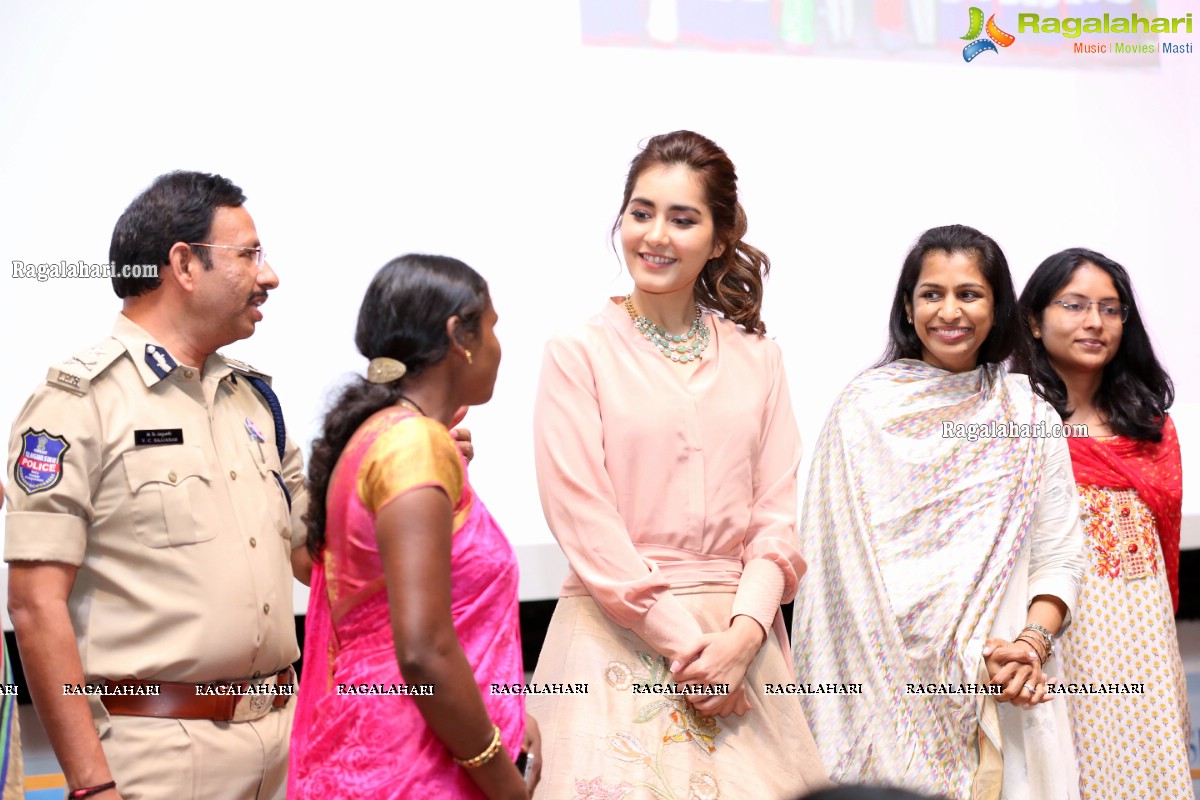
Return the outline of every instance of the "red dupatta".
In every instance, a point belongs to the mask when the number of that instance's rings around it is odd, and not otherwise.
[[[1179,542],[1181,522],[1182,490],[1181,455],[1176,431],[1171,418],[1166,416],[1162,430],[1162,440],[1158,443],[1118,436],[1102,440],[1091,438],[1070,438],[1069,443],[1075,480],[1079,484],[1115,489],[1134,489],[1154,515],[1163,555],[1174,610],[1178,611],[1179,601],[1178,575],[1180,554]]]

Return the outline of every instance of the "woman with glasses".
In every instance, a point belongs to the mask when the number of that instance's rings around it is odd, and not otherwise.
[[[1067,445],[1055,410],[1033,392],[1026,377],[1007,374],[1003,362],[1027,344],[1005,256],[994,240],[974,229],[956,224],[923,232],[905,259],[892,302],[889,346],[882,362],[853,379],[831,409],[813,458],[799,537],[810,568],[797,598],[793,634],[798,682],[861,681],[862,695],[801,695],[817,743],[835,781],[885,784],[961,799],[1057,800],[1079,796],[1065,703],[1052,701],[1046,674],[1053,671],[1052,640],[1070,620],[1083,568],[1082,538]]]
[[[744,241],[748,222],[738,198],[735,168],[723,149],[698,133],[678,131],[651,138],[630,166],[614,227],[634,287],[628,296],[607,299],[598,315],[547,344],[536,403],[535,460],[544,514],[570,565],[533,679],[539,686],[587,682],[587,694],[542,694],[530,698],[530,709],[543,727],[547,771],[538,798],[746,798],[780,800],[828,783],[795,695],[766,696],[766,685],[783,687],[792,681],[779,605],[793,596],[806,566],[795,546],[796,480],[801,447],[778,345],[766,337],[760,314],[767,257]]]
[[[1069,441],[1089,558],[1071,629],[1063,640],[1065,681],[1077,684],[1128,684],[1143,687],[1138,694],[1071,695],[1069,701],[1084,797],[1192,798],[1187,748],[1189,718],[1184,678],[1173,614],[1179,603],[1178,573],[1182,491],[1180,450],[1175,428],[1166,412],[1173,400],[1173,383],[1156,358],[1138,310],[1129,276],[1123,267],[1100,253],[1077,247],[1051,255],[1033,272],[1019,300],[1035,340],[1031,354],[1016,363],[1067,422],[1087,427]]]
[[[530,790],[514,762],[520,749],[537,750],[536,727],[525,715],[521,694],[495,695],[480,687],[522,682],[516,562],[511,546],[471,487],[463,461],[449,432],[462,406],[486,403],[491,398],[502,351],[494,331],[497,319],[485,280],[463,262],[442,256],[407,255],[390,261],[373,278],[360,309],[355,343],[369,363],[365,375],[352,380],[328,411],[309,466],[308,547],[314,562],[307,618],[303,668],[291,744],[288,796],[297,800],[337,798],[476,798],[528,800]]]

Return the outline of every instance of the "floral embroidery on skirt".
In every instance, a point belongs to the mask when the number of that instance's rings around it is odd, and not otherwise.
[[[544,768],[533,800],[720,800],[738,796],[766,800],[787,800],[828,784],[798,700],[793,696],[765,696],[764,685],[793,681],[791,667],[773,634],[752,663],[743,685],[752,708],[745,717],[712,718],[689,705],[683,687],[675,691],[666,659],[631,632],[608,619],[590,597],[561,597],[534,675],[533,683],[588,683],[589,693],[535,695],[529,698],[529,708],[542,730]],[[712,631],[727,625],[734,595],[730,591],[677,595],[705,630]]]
[[[638,708],[632,722],[638,726],[657,722],[662,731],[658,747],[652,756],[638,737],[624,730],[608,734],[606,756],[627,763],[639,763],[652,774],[653,780],[636,784],[667,800],[680,800],[680,796],[670,784],[670,779],[663,769],[664,757],[669,754],[667,749],[671,744],[693,743],[708,755],[715,752],[716,738],[720,731],[715,719],[698,711],[684,699],[664,694],[661,689],[666,688],[669,671],[665,657],[656,657],[644,651],[636,651],[643,670],[635,673],[628,663],[616,660],[610,661],[604,672],[605,682],[612,691],[631,692],[636,685],[644,690],[649,703]],[[687,800],[715,800],[720,797],[720,782],[709,772],[693,771],[689,777]],[[576,787],[583,787],[578,800],[624,796],[616,792],[632,790],[635,786],[623,783],[616,787],[603,787],[598,778],[588,782],[576,778]],[[649,687],[657,687],[661,691],[654,691]]]

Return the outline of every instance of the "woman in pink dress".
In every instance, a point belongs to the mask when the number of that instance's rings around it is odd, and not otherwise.
[[[547,346],[536,404],[535,455],[543,512],[571,565],[534,675],[537,686],[586,684],[587,694],[534,694],[529,707],[542,726],[547,768],[537,797],[552,800],[642,798],[785,798],[828,783],[796,696],[785,692],[793,677],[779,606],[793,597],[806,565],[796,549],[796,476],[801,450],[779,349],[769,338],[759,314],[768,258],[743,241],[747,218],[737,198],[736,173],[724,151],[698,133],[680,131],[652,138],[630,166],[619,220],[614,224],[634,286],[630,296],[613,298],[578,330],[553,338]]]
[[[355,344],[370,361],[367,374],[346,388],[328,413],[310,463],[309,549],[314,560],[302,676],[292,740],[288,796],[298,800],[336,798],[529,798],[529,790],[513,759],[522,748],[535,747],[536,729],[526,718],[521,695],[491,695],[490,684],[522,681],[518,617],[517,566],[513,550],[468,482],[464,463],[448,430],[461,406],[484,403],[491,397],[501,353],[493,328],[497,320],[484,280],[464,263],[446,257],[410,255],[393,260],[374,277],[360,310]]]

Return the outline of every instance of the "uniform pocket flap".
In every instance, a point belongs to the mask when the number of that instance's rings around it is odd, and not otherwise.
[[[203,451],[198,447],[190,445],[176,445],[128,451],[122,457],[130,488],[135,493],[149,484],[179,485],[189,478],[195,478],[209,482],[209,472]]]

